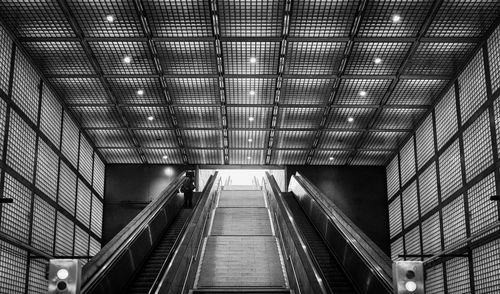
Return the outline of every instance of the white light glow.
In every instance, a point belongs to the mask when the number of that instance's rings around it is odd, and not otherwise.
[[[115,18],[113,15],[107,15],[106,18],[107,21],[111,23],[114,22]]]
[[[64,269],[59,269],[57,272],[57,277],[62,280],[66,279],[67,277],[68,279],[69,274],[68,270]]]
[[[329,159],[330,161],[334,160],[334,157],[330,157]]]
[[[248,142],[252,142],[253,140],[254,139],[250,138],[249,137]]]
[[[255,96],[255,91],[252,90],[248,93],[253,96],[254,94]]]
[[[165,167],[164,173],[165,175],[171,177],[169,176],[174,176],[175,174],[175,170],[171,167],[167,167],[166,169]]]
[[[248,120],[250,121],[254,121],[254,117],[249,117]]]
[[[352,117],[350,117],[347,119],[349,123],[352,123],[354,120],[354,118]]]
[[[169,156],[165,155],[161,158],[166,159],[168,159],[168,157]]]
[[[123,58],[123,62],[126,63],[131,63],[132,59],[130,56],[126,56]]]
[[[256,63],[257,61],[258,60],[254,57],[251,57],[249,60],[250,63]]]
[[[362,91],[359,92],[359,94],[361,97],[365,97],[367,94],[367,92],[362,90]]]
[[[138,90],[137,93],[139,95],[143,95],[144,93],[144,91],[142,90]]]
[[[397,23],[401,21],[401,16],[397,14],[396,14],[392,16],[392,21],[395,23]]]
[[[149,116],[146,118],[150,121],[153,121],[154,119],[154,117],[153,116]]]
[[[248,156],[247,159],[249,160],[253,157]]]
[[[405,287],[407,291],[412,292],[416,291],[417,287],[417,284],[413,281],[408,281],[405,283]]]
[[[374,61],[375,64],[380,64],[382,61],[382,59],[380,58],[375,58]]]

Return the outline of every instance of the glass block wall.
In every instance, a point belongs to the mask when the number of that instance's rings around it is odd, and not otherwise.
[[[500,195],[500,179],[498,146],[500,131],[500,28],[497,28],[446,91],[441,99],[422,122],[413,135],[401,148],[399,154],[386,166],[390,225],[391,255],[393,260],[427,260],[431,256],[458,245],[460,249],[454,253],[454,257],[445,257],[426,265],[427,278],[426,293],[500,293],[498,278],[500,271],[500,229],[495,225],[499,220],[500,202],[490,200],[490,196]]]
[[[0,197],[13,199],[13,203],[0,204],[0,253],[0,293],[47,293],[47,283],[45,279],[45,268],[47,260],[35,255],[27,249],[33,248],[53,257],[72,257],[81,258],[83,264],[100,250],[101,244],[105,164],[95,152],[91,144],[81,132],[78,126],[67,113],[50,88],[44,82],[20,49],[18,49],[4,29],[0,28]],[[13,238],[12,242],[7,242],[5,236]]]

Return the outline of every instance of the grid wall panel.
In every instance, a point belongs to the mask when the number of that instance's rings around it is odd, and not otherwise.
[[[435,108],[436,131],[438,150],[458,131],[458,125],[456,104],[455,89],[454,87],[451,87],[440,101]]]
[[[101,250],[101,246],[100,242],[91,237],[90,238],[89,251],[89,255],[91,256],[95,256]]]
[[[224,56],[224,72],[227,74],[276,74],[278,67],[280,42],[222,42],[222,49]],[[251,64],[249,60],[252,57],[256,58],[256,62]]]
[[[391,75],[396,74],[396,72],[402,63],[412,43],[380,42],[364,42],[360,43],[354,43],[351,57],[346,67],[346,74],[379,75]],[[375,58],[381,58],[382,62],[378,64],[373,63]]]
[[[150,56],[149,50],[146,42],[89,42],[90,47],[94,53],[95,57],[102,68],[105,74],[154,74],[156,73],[152,58]],[[126,63],[122,60],[126,57],[131,57],[131,63]]]
[[[441,252],[441,229],[440,224],[439,213],[435,213],[430,217],[423,222],[421,228],[422,226],[422,232],[423,254],[426,255],[428,254],[433,255]]]
[[[75,202],[76,190],[77,176],[65,163],[61,161],[60,166],[59,181],[59,185],[58,204],[60,205],[71,214],[73,215],[75,210]]]
[[[392,93],[387,103],[389,105],[431,105],[433,102],[444,89],[449,82],[448,80],[432,80],[410,79],[404,79],[399,81],[396,87]]]
[[[36,248],[44,252],[48,252],[49,253],[53,252],[55,217],[55,209],[37,195],[35,195],[33,211],[33,222],[31,236],[31,245]]]
[[[39,95],[39,90],[40,78],[34,68],[30,64],[27,58],[17,49],[16,53],[13,84],[12,89],[12,99],[29,118],[33,123],[37,122]]]
[[[110,148],[115,147],[134,147],[133,143],[130,138],[127,130],[119,129],[103,129],[99,130],[93,129],[84,130],[94,143],[96,147],[106,147]]]
[[[237,164],[246,165],[250,164],[255,165],[261,165],[265,163],[265,160],[266,156],[264,150],[239,149],[239,150],[230,149],[229,152],[229,164]]]
[[[498,97],[493,103],[494,110],[495,124],[496,134],[497,142],[500,142],[499,139],[500,141],[500,100]]]
[[[217,128],[221,127],[222,121],[220,110],[220,107],[175,107],[175,110],[179,124],[179,127],[190,128]]]
[[[479,231],[498,220],[498,207],[490,200],[490,196],[496,195],[496,186],[494,173],[492,173],[470,188],[467,192],[467,198],[469,214],[469,219],[470,233],[473,234]]]
[[[27,261],[27,252],[16,247],[4,241],[0,241],[0,282],[0,293],[25,293],[25,285]]]
[[[389,204],[389,215],[390,233],[390,237],[392,238],[400,232],[402,231],[402,221],[400,196],[398,196],[394,201]]]
[[[334,80],[332,79],[306,79],[284,78],[280,98],[282,104],[298,104],[302,105],[307,104],[315,104],[324,105],[328,100],[332,92]],[[274,84],[271,93],[273,93],[269,96],[274,97]],[[272,97],[271,102],[272,104]]]
[[[394,153],[390,151],[369,151],[371,150],[364,151],[360,150],[356,155],[353,160],[352,159],[351,165],[367,165],[380,166],[384,166],[389,158],[394,155]]]
[[[193,105],[194,104],[220,104],[220,95],[218,81],[216,78],[175,78],[173,79],[167,79],[166,83],[168,88],[168,91],[171,96],[173,103]]]
[[[128,121],[132,127],[155,127],[168,128],[172,127],[171,117],[166,107],[122,107],[123,112]],[[152,120],[148,119],[151,115],[154,119]]]
[[[357,128],[365,128],[369,121],[372,117],[376,110],[375,108],[332,108],[329,114],[327,122],[327,127],[332,128],[344,128],[348,129]],[[349,120],[350,117],[354,119],[351,123]],[[317,122],[321,121],[318,117]]]
[[[78,170],[81,175],[89,182],[87,183],[92,183],[92,179],[93,157],[93,151],[92,147],[88,141],[84,136],[80,136],[80,150]]]
[[[402,255],[404,254],[404,248],[403,237],[400,237],[400,238],[391,243],[391,259],[394,261],[398,260],[402,260],[404,259],[397,256]]]
[[[185,0],[163,1],[147,0],[143,2],[149,20],[150,26],[154,36],[159,37],[210,37],[213,35],[211,25],[210,6],[208,2],[193,0]]]
[[[496,92],[500,87],[500,27],[497,28],[488,39],[488,48],[489,66],[491,82],[492,92]]]
[[[415,160],[414,143],[413,136],[402,148],[400,152],[400,158],[401,180],[401,184],[403,185],[407,183],[410,178],[414,176],[416,171],[415,168]]]
[[[273,152],[271,158],[271,164],[284,165],[301,165],[305,164],[307,157],[309,153],[309,150],[273,150]]]
[[[320,140],[318,144],[318,149],[346,148],[354,148],[356,143],[362,135],[362,132],[346,131],[322,131],[322,136],[321,134]],[[312,144],[313,138],[309,144]]]
[[[442,209],[443,221],[444,248],[446,249],[460,241],[466,238],[466,228],[463,195],[462,194]]]
[[[348,160],[350,153],[349,151],[344,151],[324,150],[317,150],[314,155],[311,162],[312,165],[345,165],[347,160]]]
[[[10,122],[8,134],[8,142],[6,163],[17,172],[30,181],[32,180],[34,167],[35,154],[36,134],[18,114],[12,111],[10,117]]]
[[[196,148],[222,148],[222,132],[219,130],[182,130],[181,134],[187,148],[193,147]]]
[[[128,163],[126,164],[143,163],[136,149],[131,148],[123,149],[101,148],[99,148],[100,153],[101,153],[105,160],[107,164],[116,163]]]
[[[434,155],[434,137],[432,116],[430,114],[420,126],[416,131],[416,144],[417,158],[418,168],[421,168],[424,164],[428,162],[430,158]]]
[[[2,99],[0,99],[0,159],[3,155],[4,139],[5,134],[6,118],[7,105],[5,101]]]
[[[342,79],[338,90],[339,92],[336,98],[335,103],[344,104],[367,104],[378,105],[384,96],[388,88],[392,81],[387,79],[383,80],[371,79]]]
[[[218,2],[220,29],[222,36],[235,37],[281,37],[281,32],[283,19],[284,1],[275,0],[271,1],[261,0],[248,1],[238,2],[230,0],[223,0]]]
[[[68,104],[82,104],[89,103],[98,104],[109,103],[109,98],[107,92],[98,78],[74,77],[58,77],[56,78],[49,78],[49,82],[64,101]]]
[[[346,44],[345,43],[323,42],[290,42],[287,49],[287,60],[285,64],[285,74],[295,74],[318,75],[332,75],[336,72],[342,59]]]
[[[408,136],[410,132],[392,131],[372,131],[365,134],[365,139],[361,147],[361,148],[380,149],[390,148],[391,149],[397,149],[401,144]]]
[[[471,293],[470,284],[469,266],[469,262],[467,258],[455,258],[446,262],[446,281],[448,289],[448,293]]]
[[[425,272],[426,276],[425,285],[425,293],[430,294],[440,294],[444,293],[444,281],[443,268],[442,263],[431,268],[426,269]]]
[[[45,277],[48,264],[48,261],[41,259],[30,259],[29,266],[28,290],[28,293],[32,293],[43,294],[47,293],[48,285],[48,281]]]
[[[493,157],[491,136],[488,110],[485,110],[476,120],[464,133],[463,136],[465,164],[465,173],[468,182],[475,176],[488,167],[493,163]]]
[[[59,157],[43,140],[39,140],[37,159],[36,176],[35,185],[55,202],[57,194],[57,183],[58,171]]]
[[[223,159],[223,151],[220,149],[188,149],[187,152],[189,163],[194,164],[223,164],[224,160]]]
[[[83,128],[102,127],[121,127],[123,123],[121,119],[120,115],[117,110],[114,106],[78,106],[76,107],[69,107],[69,110],[73,113],[80,123]]]
[[[405,235],[405,241],[406,249],[405,247],[406,254],[411,254],[409,255],[417,254],[415,255],[422,254],[421,250],[420,241],[420,233],[419,226],[416,226],[416,227],[406,234]],[[421,258],[407,258],[407,260],[421,260]]]
[[[500,271],[500,241],[497,240],[477,248],[472,251],[473,263],[474,273],[473,271],[474,279],[474,284],[476,293],[500,293],[500,283],[498,283],[498,274]]]
[[[228,104],[272,104],[274,99],[276,83],[276,79],[241,78],[225,78],[226,94]],[[297,83],[291,82],[287,83],[287,79],[285,79],[282,87],[283,99],[289,96],[291,99],[284,103],[291,103],[296,100],[297,91],[304,91],[302,87],[293,87]],[[285,92],[288,84],[291,84],[289,91]],[[304,95],[300,95],[301,99]],[[308,88],[304,85],[306,89]]]
[[[86,228],[90,227],[90,222],[91,202],[91,197],[92,195],[90,189],[80,180],[78,180],[77,193],[76,216],[76,217]]]
[[[436,164],[433,162],[428,168],[419,175],[419,182],[420,202],[421,214],[422,216],[429,212],[432,209],[438,205],[438,192],[437,185]]]
[[[418,220],[419,216],[418,205],[417,188],[416,181],[413,181],[402,193],[403,209],[404,227],[406,228]]]
[[[2,210],[0,228],[2,232],[26,244],[28,243],[30,224],[31,202],[31,191],[8,174],[5,174],[3,194],[3,198],[12,198],[14,202],[7,205],[2,205]]]
[[[164,99],[162,95],[160,80],[156,78],[108,78],[107,80],[110,85],[112,93],[118,98],[121,103],[126,104],[158,103],[163,103]]]
[[[242,128],[246,129],[251,128],[268,128],[271,126],[272,114],[272,107],[227,107],[228,125],[229,128]],[[248,120],[251,117],[255,119],[252,121]]]
[[[68,114],[69,113],[64,112],[64,117],[62,133],[62,138],[61,151],[64,156],[68,159],[75,168],[78,166],[79,139],[80,135],[78,127]]]
[[[482,51],[479,51],[463,72],[458,78],[459,86],[459,98],[462,124],[466,122],[472,115],[487,99],[485,77],[485,71],[483,61],[483,56]]]
[[[386,168],[387,186],[387,194],[388,198],[391,198],[399,189],[400,188],[399,169],[398,157],[396,155],[387,166]]]
[[[95,155],[94,156],[93,179],[92,184],[94,189],[98,192],[100,197],[102,198],[104,197],[105,175],[105,165],[103,161],[101,160],[99,156]]]
[[[168,149],[162,148],[160,149],[144,149],[143,151],[149,164],[183,164],[183,158],[180,149]],[[163,157],[167,156],[167,158]]]
[[[70,256],[72,255],[73,244],[74,234],[74,224],[69,219],[59,212],[57,214],[56,232],[55,247],[55,255]]]
[[[374,125],[374,128],[389,129],[413,129],[420,120],[427,112],[425,109],[398,108],[393,109],[389,108],[383,108],[379,116]]]
[[[0,88],[4,93],[8,93],[8,87],[10,68],[10,63],[12,48],[12,41],[2,26],[0,26]]]
[[[84,230],[77,226],[75,228],[74,249],[74,255],[79,256],[87,256],[88,254],[89,242],[89,235]]]
[[[273,146],[276,148],[298,148],[296,149],[304,148],[308,149],[312,147],[312,143],[313,143],[316,131],[286,131],[278,130],[275,134]]]
[[[238,130],[229,130],[229,148],[267,148],[267,140],[269,136],[269,131],[260,131]]]
[[[93,195],[92,201],[91,220],[91,231],[97,235],[99,237],[103,236],[102,235],[102,231],[103,211],[103,203],[96,198],[99,196]]]
[[[214,42],[156,42],[156,45],[160,59],[160,62],[166,74],[217,74],[216,57]]]
[[[174,130],[151,130],[146,129],[142,130],[134,130],[133,132],[142,147],[151,147],[158,148],[171,147],[177,147],[178,145],[176,135]],[[130,146],[122,146],[125,147],[133,147],[129,145]]]
[[[61,105],[56,97],[53,92],[44,85],[42,92],[42,96],[40,118],[40,129],[49,139],[55,146],[59,148],[60,144],[61,124],[62,118],[62,114],[63,110]]]
[[[448,149],[443,152],[439,158],[440,179],[442,200],[443,201],[459,188],[462,184],[461,167],[461,161],[460,157],[459,144],[457,140],[449,146]]]

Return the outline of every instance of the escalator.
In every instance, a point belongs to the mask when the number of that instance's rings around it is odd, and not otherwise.
[[[314,226],[307,217],[292,193],[282,193],[284,199],[293,215],[295,222],[299,225],[300,229],[308,244],[315,258],[326,281],[333,293],[346,294],[356,293],[356,291],[348,278],[335,258],[332,254]]]

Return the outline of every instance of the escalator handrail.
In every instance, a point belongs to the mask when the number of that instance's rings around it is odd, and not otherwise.
[[[295,222],[293,215],[289,208],[286,204],[280,191],[280,189],[273,176],[266,172],[266,176],[264,179],[264,188],[266,193],[268,190],[266,186],[269,185],[271,189],[270,189],[278,205],[277,206],[278,210],[284,215],[285,222],[288,226],[292,227],[287,229],[294,234],[301,246],[296,246],[297,249],[304,254],[305,259],[307,263],[311,265],[312,270],[318,284],[321,293],[332,293],[332,292],[321,271],[319,265],[310,248],[306,240],[298,226]],[[278,222],[277,225],[281,232],[281,227]],[[317,280],[319,276],[322,280]]]
[[[301,175],[297,172],[295,176],[292,176],[291,180],[295,179],[300,186],[310,195],[312,200],[317,203],[324,214],[343,236],[346,241],[355,252],[365,261],[372,271],[380,280],[388,290],[392,291],[392,260],[365,234],[325,195],[306,178]]]
[[[185,178],[185,173],[182,173],[172,181],[160,194],[157,198],[153,200],[126,226],[111,240],[107,243],[91,261],[86,265],[82,274],[82,293],[92,288],[116,261],[129,247],[132,243],[149,225],[154,218],[163,208],[170,198],[176,195]]]

